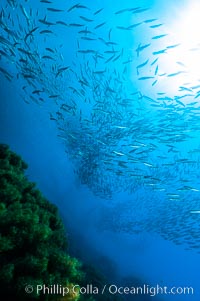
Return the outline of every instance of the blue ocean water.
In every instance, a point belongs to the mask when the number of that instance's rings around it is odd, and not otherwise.
[[[143,295],[138,300],[199,300],[200,241],[199,236],[199,143],[198,135],[199,125],[199,79],[193,61],[188,57],[199,58],[199,35],[190,47],[184,39],[189,38],[186,34],[182,37],[178,31],[179,17],[194,8],[198,3],[164,1],[115,1],[92,1],[87,0],[79,3],[59,1],[50,4],[40,1],[1,1],[0,62],[0,98],[1,142],[9,144],[11,148],[22,156],[29,166],[28,177],[35,182],[47,198],[58,206],[68,229],[72,252],[83,260],[95,265],[114,283],[132,287],[134,283],[174,287],[194,287],[194,295],[175,294],[161,294],[154,297]],[[180,24],[182,28],[190,27],[192,23]]]

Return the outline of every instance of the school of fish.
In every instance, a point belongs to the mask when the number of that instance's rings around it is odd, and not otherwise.
[[[0,73],[12,83],[17,80],[21,97],[27,104],[33,103],[49,110],[49,118],[57,124],[58,138],[62,140],[67,155],[73,162],[75,172],[81,183],[86,185],[96,195],[105,199],[110,199],[117,193],[128,192],[133,199],[125,203],[114,204],[102,214],[105,228],[120,232],[138,233],[142,231],[155,232],[177,244],[184,245],[186,249],[196,249],[200,253],[200,236],[199,231],[200,203],[199,199],[200,187],[199,175],[200,169],[200,143],[197,138],[200,127],[200,79],[190,82],[187,66],[182,62],[177,62],[177,68],[165,73],[159,62],[169,55],[173,55],[174,49],[181,49],[181,42],[170,43],[167,26],[158,19],[151,16],[151,8],[140,6],[116,9],[112,6],[112,11],[107,7],[95,7],[94,3],[90,6],[88,1],[74,2],[70,5],[62,2],[60,7],[48,0],[32,1],[2,0],[0,6]],[[176,93],[168,92],[168,86],[177,79]],[[144,37],[138,34],[141,30],[147,33]]]

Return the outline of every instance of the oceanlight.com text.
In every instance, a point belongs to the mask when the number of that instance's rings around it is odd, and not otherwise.
[[[157,284],[156,286],[152,286],[144,284],[143,286],[133,287],[135,286],[129,287],[119,287],[115,285],[110,285],[108,288],[109,293],[113,295],[115,294],[126,295],[124,294],[139,295],[146,295],[155,296],[160,294],[164,294],[181,295],[179,294],[188,295],[192,295],[194,294],[194,290],[193,287],[175,287],[161,286]]]
[[[120,286],[113,284],[106,284],[102,287],[97,287],[91,284],[84,286],[75,285],[68,287],[57,284],[47,286],[49,285],[36,285],[35,287],[31,285],[26,285],[25,292],[29,294],[35,292],[39,295],[56,295],[65,296],[69,294],[93,295],[103,294],[118,295],[148,295],[153,297],[157,295],[165,295],[163,294],[170,295],[194,295],[194,288],[187,286],[171,287],[167,286],[161,286],[158,284],[154,286],[149,285],[145,284],[141,286]]]

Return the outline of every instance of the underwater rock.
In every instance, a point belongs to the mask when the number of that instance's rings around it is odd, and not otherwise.
[[[34,183],[29,182],[24,172],[28,165],[18,155],[11,151],[7,145],[0,144],[0,247],[0,284],[1,294],[12,300],[65,300],[69,301],[82,300],[94,300],[89,291],[86,296],[80,292],[80,287],[88,287],[89,284],[99,286],[104,279],[98,276],[98,273],[86,266],[83,269],[81,262],[69,255],[67,251],[67,246],[66,235],[63,223],[59,215],[57,207],[45,199],[40,191],[36,188]],[[96,300],[112,300],[99,296]],[[66,295],[62,295],[64,287]]]

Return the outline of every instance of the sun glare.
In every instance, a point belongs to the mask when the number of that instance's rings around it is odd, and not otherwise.
[[[178,43],[179,47],[175,48],[168,52],[164,59],[165,63],[164,64],[166,69],[169,75],[169,72],[173,73],[179,72],[179,75],[177,77],[173,77],[173,87],[175,84],[182,85],[185,83],[189,84],[194,85],[200,81],[200,1],[197,2],[191,2],[188,7],[181,10],[174,22],[169,27],[170,34],[169,39],[173,36],[173,43]]]
[[[173,26],[174,30],[174,33],[180,41],[182,45],[181,49],[183,53],[179,53],[179,57],[183,57],[184,61],[183,62],[186,66],[192,78],[200,75],[200,2],[196,3],[191,3],[189,7],[188,7],[182,12],[180,20],[178,18]]]

